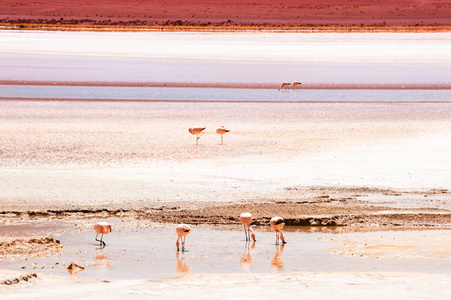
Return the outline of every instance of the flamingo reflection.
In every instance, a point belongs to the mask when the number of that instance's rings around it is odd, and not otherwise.
[[[280,245],[276,245],[276,253],[274,257],[272,259],[270,263],[271,269],[274,271],[282,271],[284,268],[284,264],[281,257],[285,246],[284,244]]]
[[[108,257],[108,256],[105,255],[102,250],[104,247],[104,246],[101,248],[97,248],[96,251],[96,256],[94,261],[94,265],[96,268],[105,270],[110,268],[111,266],[111,262]]]
[[[246,242],[243,254],[241,257],[240,261],[241,269],[244,270],[250,270],[252,263],[252,254],[255,248],[255,240],[251,245],[250,241],[246,241]]]
[[[180,252],[176,252],[177,264],[176,272],[179,273],[189,273],[190,271],[190,269],[188,265],[186,265],[185,259],[185,255],[182,251],[181,255]]]

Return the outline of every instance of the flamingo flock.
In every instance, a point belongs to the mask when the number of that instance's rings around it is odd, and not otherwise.
[[[201,136],[205,134],[204,129],[205,131],[206,127],[197,127],[193,128],[189,128],[188,131],[193,135],[195,135],[196,139],[196,145],[198,145],[198,142]],[[220,126],[216,131],[217,134],[221,136],[221,145],[223,145],[223,135],[227,133],[231,131],[223,126]]]
[[[290,82],[283,82],[279,88],[278,89],[279,92],[281,89],[287,90],[291,85],[293,90],[296,89],[296,86],[300,86],[302,84],[298,81],[294,81],[292,85]]]
[[[255,244],[256,240],[256,236],[253,229],[251,225],[253,219],[251,213],[245,212],[240,215],[240,221],[243,225],[245,234],[246,242],[250,242],[251,238]],[[185,245],[186,237],[192,230],[191,226],[184,224],[180,224],[176,226],[177,239],[176,243],[177,251],[180,251],[180,243],[182,252],[186,251],[185,250]],[[276,245],[279,245],[279,238],[283,244],[287,243],[286,242],[282,230],[285,224],[283,218],[279,217],[273,217],[270,221],[271,228],[275,231],[276,235]],[[97,222],[93,227],[97,234],[95,240],[101,243],[99,245],[105,247],[105,243],[103,240],[103,235],[107,234],[112,232],[112,225],[108,223],[104,222]],[[98,234],[102,234],[100,240],[98,238]]]

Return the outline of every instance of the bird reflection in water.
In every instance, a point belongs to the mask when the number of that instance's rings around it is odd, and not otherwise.
[[[189,267],[186,263],[185,260],[185,255],[182,251],[181,255],[180,252],[176,252],[177,264],[176,272],[179,273],[188,273],[190,272],[190,268]]]
[[[282,271],[284,268],[284,264],[281,257],[285,246],[284,244],[280,245],[276,245],[276,253],[274,257],[272,259],[270,263],[271,269],[274,271]]]
[[[111,266],[111,262],[109,259],[102,250],[105,246],[96,249],[96,256],[94,261],[94,265],[96,268],[106,270],[110,268]]]
[[[246,241],[246,242],[243,254],[241,257],[240,261],[241,269],[244,270],[250,270],[252,263],[252,254],[255,248],[255,240],[251,245],[251,242],[250,241]]]

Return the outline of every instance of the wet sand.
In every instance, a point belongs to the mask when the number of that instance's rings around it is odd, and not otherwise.
[[[450,165],[445,149],[449,148],[451,111],[449,104],[335,103],[314,104],[304,103],[186,103],[1,101],[1,169],[2,211],[3,215],[58,216],[66,214],[130,215],[168,222],[221,223],[236,222],[241,210],[252,211],[261,225],[278,212],[294,225],[319,224],[339,225],[362,224],[382,224],[402,226],[448,225]],[[207,126],[207,132],[196,146],[194,137],[188,133],[188,127]],[[214,131],[221,124],[232,130],[225,138],[225,145],[220,145],[220,138]],[[418,221],[412,221],[412,214],[417,216]],[[203,206],[216,208],[202,210]]]

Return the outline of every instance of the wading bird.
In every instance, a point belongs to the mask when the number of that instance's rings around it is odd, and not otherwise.
[[[285,224],[283,218],[279,217],[273,217],[270,221],[270,225],[273,230],[275,231],[276,235],[276,245],[280,244],[279,243],[279,236],[281,240],[284,245],[286,243],[282,232],[283,227]]]
[[[288,82],[283,82],[282,84],[278,89],[279,92],[283,87],[285,90],[292,84]]]
[[[194,135],[196,136],[196,145],[198,145],[198,141],[200,137],[205,133],[203,131],[207,128],[189,128],[189,132]]]
[[[103,243],[103,235],[106,234],[107,234],[112,231],[112,229],[111,224],[109,224],[105,222],[98,222],[93,227],[97,234],[95,240],[100,242],[101,247],[102,245],[104,246],[106,245],[104,241]],[[98,236],[98,235],[101,234],[101,237],[99,241]]]
[[[297,81],[294,81],[293,84],[293,90],[297,87],[295,86],[301,85],[301,83]]]
[[[216,131],[217,134],[221,135],[221,145],[223,145],[223,135],[228,132],[230,132],[230,130],[224,128],[224,126],[220,126],[222,127],[219,127]]]
[[[176,232],[178,236],[176,244],[177,248],[177,251],[179,251],[179,240],[181,240],[182,246],[182,251],[186,250],[185,249],[185,241],[186,237],[191,231],[192,230],[190,226],[185,224],[181,224],[176,227]]]
[[[255,243],[256,242],[256,238],[253,230],[250,224],[251,224],[252,220],[252,215],[249,213],[242,213],[240,216],[240,220],[244,227],[245,237],[246,235],[246,241],[250,241],[252,237]]]

